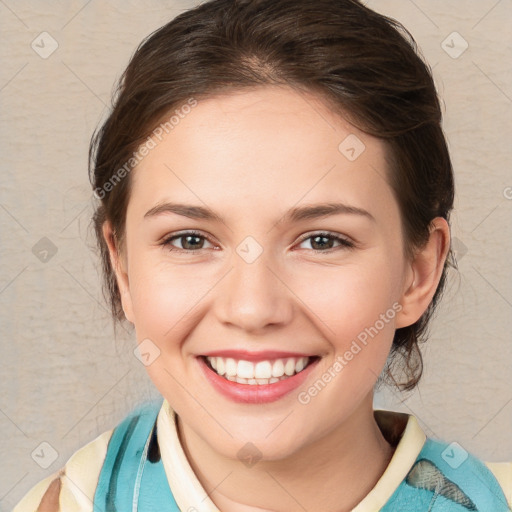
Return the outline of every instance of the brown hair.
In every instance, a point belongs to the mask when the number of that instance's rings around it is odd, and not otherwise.
[[[167,113],[193,98],[198,99],[233,90],[278,83],[314,93],[325,101],[331,109],[365,132],[384,140],[387,144],[390,172],[389,180],[400,208],[406,249],[409,254],[428,240],[431,221],[439,216],[448,220],[454,197],[454,182],[449,154],[441,126],[441,110],[430,70],[420,57],[414,39],[397,21],[376,13],[355,0],[211,0],[184,12],[149,36],[140,44],[119,81],[110,115],[92,137],[89,156],[91,182],[96,196],[100,199],[93,220],[104,272],[104,291],[116,321],[124,318],[117,284],[102,231],[104,220],[111,221],[116,243],[122,247],[131,180],[129,172],[136,150]],[[424,364],[417,343],[424,340],[428,324],[444,286],[448,259],[432,302],[421,318],[413,325],[396,330],[390,355],[384,372],[385,380],[404,390],[414,389],[421,376]],[[397,368],[405,374],[406,380],[398,384],[392,374]]]

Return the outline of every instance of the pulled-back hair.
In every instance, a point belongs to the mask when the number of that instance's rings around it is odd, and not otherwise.
[[[441,125],[441,109],[429,68],[419,55],[414,39],[398,22],[372,11],[356,0],[211,0],[184,12],[146,38],[139,46],[119,81],[110,115],[92,137],[89,158],[91,183],[99,200],[93,219],[104,275],[104,291],[116,322],[124,318],[118,287],[101,227],[107,219],[111,223],[116,244],[122,247],[131,185],[130,169],[134,164],[133,155],[164,117],[193,98],[197,100],[250,87],[279,84],[316,94],[335,112],[363,131],[384,141],[387,152],[389,180],[400,209],[406,253],[411,255],[428,240],[431,221],[438,216],[447,219],[453,206],[454,186],[451,162]],[[445,284],[448,259],[432,302],[419,320],[409,327],[397,328],[383,378],[404,390],[412,390],[417,384],[424,369],[418,343],[424,341],[428,324]],[[405,381],[397,382],[395,369],[405,374]]]

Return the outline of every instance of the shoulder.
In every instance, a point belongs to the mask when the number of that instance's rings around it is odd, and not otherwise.
[[[36,484],[15,507],[13,512],[57,512],[61,510],[68,512],[81,512],[92,511],[92,504],[97,482],[113,430],[112,429],[105,432],[73,454],[63,468]]]
[[[36,484],[23,498],[17,505],[13,512],[92,512],[94,497],[101,472],[107,456],[107,451],[114,440],[113,452],[119,448],[118,442],[134,424],[134,420],[144,425],[149,424],[153,421],[161,407],[161,400],[142,403],[132,410],[116,427],[105,432],[73,454],[63,468]]]
[[[498,512],[508,512],[512,504],[511,500],[512,486],[512,463],[485,463],[455,442],[449,443],[428,438],[425,443],[406,479],[407,484],[417,488],[434,492],[435,499],[461,505],[470,510],[492,510]]]
[[[508,506],[512,508],[512,462],[485,462],[486,466],[488,467],[495,477],[499,483],[504,493],[507,500]]]

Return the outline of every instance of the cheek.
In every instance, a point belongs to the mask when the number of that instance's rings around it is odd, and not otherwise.
[[[336,268],[326,268],[322,271],[317,271],[309,278],[301,277],[300,284],[296,289],[298,297],[304,297],[304,301],[315,315],[324,322],[326,338],[346,340],[355,337],[366,328],[373,326],[382,315],[387,313],[385,328],[381,329],[387,332],[393,329],[396,305],[400,295],[400,277],[396,265],[389,264],[384,258],[379,263],[365,264],[366,263]],[[377,325],[381,328],[381,322]]]
[[[305,285],[301,296],[308,297],[304,301],[321,321],[316,320],[316,325],[321,327],[323,336],[328,342],[335,357],[326,359],[324,371],[337,376],[333,388],[340,397],[347,392],[346,401],[351,400],[350,393],[360,392],[363,396],[371,388],[384,367],[390,351],[395,330],[396,317],[401,307],[398,301],[400,297],[400,259],[382,253],[356,265],[325,270],[324,275],[316,272],[315,279],[309,279],[309,288],[317,291],[306,296],[307,285]]]
[[[162,263],[161,259],[147,257],[138,259],[134,256],[130,272],[130,291],[134,314],[134,319],[138,338],[148,337],[157,341],[166,338],[175,337],[182,333],[195,314],[196,308],[212,288],[215,283],[214,276],[198,275],[198,268],[191,265],[179,265]]]

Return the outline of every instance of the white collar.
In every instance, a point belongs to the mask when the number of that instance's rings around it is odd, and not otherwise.
[[[351,512],[376,512],[383,507],[404,479],[414,463],[426,440],[426,435],[413,415],[383,410],[375,410],[374,414],[379,427],[388,441],[396,447],[394,454],[385,471],[374,487],[358,505]],[[179,440],[176,422],[176,413],[164,399],[157,421],[157,434],[163,465],[175,500],[180,510],[194,510],[198,512],[220,512],[201,485],[190,465]]]

